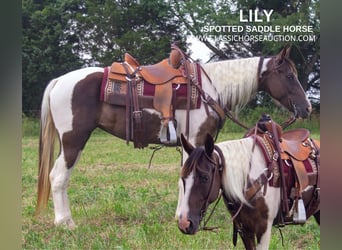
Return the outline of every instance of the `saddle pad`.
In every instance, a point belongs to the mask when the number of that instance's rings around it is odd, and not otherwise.
[[[300,173],[297,173],[291,160],[283,160],[283,164],[285,177],[286,182],[288,187],[293,186],[295,178],[295,175],[297,175]],[[309,158],[301,162],[305,165],[303,171],[306,173],[302,173],[300,174],[305,174],[307,175],[309,180],[309,184],[313,185],[315,180],[311,180],[312,175],[317,173],[317,167],[315,161]],[[279,168],[278,164],[276,164],[276,165],[273,172],[273,178],[271,178],[270,183],[269,181],[270,186],[279,187],[280,183],[280,173],[278,168]]]
[[[104,73],[101,86],[100,97],[100,101],[106,102],[112,105],[110,97],[116,94],[121,95],[126,95],[127,91],[127,82],[123,82],[115,80],[109,79],[109,73],[110,67],[104,67]],[[153,97],[155,93],[155,85],[142,80],[137,83],[137,88],[138,96],[144,96]],[[191,87],[191,99],[192,107],[199,109],[201,104],[200,95],[197,88],[193,84]],[[187,84],[176,85],[178,84],[172,84],[173,89],[176,89],[177,98],[183,98],[183,99],[187,97]],[[200,70],[201,69],[197,69],[198,73],[198,81],[201,88]],[[182,107],[177,107],[178,109],[182,109]],[[142,105],[141,108],[145,108]]]

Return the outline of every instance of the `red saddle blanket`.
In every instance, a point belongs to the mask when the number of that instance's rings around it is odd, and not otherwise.
[[[313,159],[309,158],[303,161],[302,160],[305,170],[305,171],[308,176],[309,184],[311,185],[315,185],[317,180],[316,180],[318,171],[316,163]],[[296,179],[296,173],[295,169],[291,160],[284,160],[284,165],[283,163],[285,178],[287,183],[287,187],[294,187],[295,177]],[[273,186],[279,187],[279,183],[280,179],[279,170],[275,169],[274,175],[272,179],[270,181],[270,185]]]
[[[110,104],[125,105],[125,104],[116,99],[126,95],[127,91],[127,82],[123,82],[115,80],[109,78],[109,73],[110,67],[105,67],[102,82],[100,96],[100,101],[106,102]],[[141,79],[137,84],[137,90],[139,98],[139,101],[143,101],[140,105],[141,108],[153,108],[152,104],[153,103],[145,100],[149,100],[151,101],[155,94],[155,85],[145,81],[146,80]],[[186,109],[187,88],[187,84],[172,84],[173,89],[176,89],[176,109]],[[192,83],[191,88],[191,109],[196,109],[200,108],[201,103],[200,94],[196,86],[195,87]],[[200,68],[197,68],[198,83],[201,88],[201,74]],[[145,96],[147,99],[143,100]]]

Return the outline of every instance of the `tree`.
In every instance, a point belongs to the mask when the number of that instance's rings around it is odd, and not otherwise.
[[[43,91],[49,80],[59,75],[80,67],[83,63],[73,49],[73,43],[75,36],[65,34],[64,31],[68,24],[71,14],[69,10],[73,8],[68,2],[56,4],[55,1],[47,1],[23,0],[22,5],[22,26],[23,30],[22,47],[22,84],[23,92],[22,103],[24,113],[28,114],[39,109],[40,103],[42,97]]]

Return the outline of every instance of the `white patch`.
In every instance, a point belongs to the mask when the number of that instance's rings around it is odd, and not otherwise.
[[[177,207],[175,215],[175,219],[177,220],[179,219],[180,211],[180,205],[184,198],[184,187],[183,182],[181,178],[180,177],[178,183],[179,193]]]
[[[190,194],[192,187],[194,183],[194,177],[193,170],[185,180],[184,178],[185,186],[185,191],[184,188],[184,187],[179,190],[180,192],[183,191],[184,189],[184,195],[179,194],[179,197],[181,197],[181,200],[178,201],[179,208],[178,206],[176,212],[176,217],[180,219],[180,215],[184,215],[187,216],[189,211],[189,202]],[[178,183],[181,184],[183,187],[183,183]],[[179,181],[182,182],[182,180]]]
[[[56,79],[57,81],[54,87],[51,91],[50,96],[50,104],[51,112],[56,128],[60,135],[68,131],[72,130],[72,121],[73,117],[71,103],[72,105],[72,97],[74,88],[77,83],[92,73],[99,72],[103,72],[103,68],[95,67],[89,67],[70,72]]]
[[[257,246],[257,249],[269,249],[269,247],[271,236],[271,231],[273,223],[273,221],[276,216],[279,209],[280,203],[280,188],[270,187],[268,184],[267,188],[267,192],[264,198],[267,206],[269,210],[268,215],[267,228],[266,232],[262,235],[260,242]]]
[[[72,229],[76,226],[72,219],[69,202],[67,194],[67,189],[73,167],[69,169],[66,166],[66,162],[64,158],[64,151],[62,150],[60,155],[55,162],[54,166],[51,171],[50,174],[51,189],[53,200],[55,214],[55,218],[54,222],[56,226],[62,224]],[[81,155],[82,150],[78,154],[73,166],[76,165]]]
[[[263,61],[263,63],[259,74],[259,78],[261,78],[263,73],[267,71],[267,66],[268,62],[272,59],[270,58],[265,58]]]

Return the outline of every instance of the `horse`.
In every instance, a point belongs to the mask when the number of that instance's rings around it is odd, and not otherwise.
[[[61,225],[71,229],[75,227],[71,214],[67,193],[67,188],[72,170],[77,163],[90,136],[95,129],[99,128],[121,139],[126,139],[126,126],[125,116],[126,108],[122,106],[109,104],[99,99],[104,72],[104,67],[87,67],[67,73],[50,81],[44,92],[41,109],[39,148],[38,193],[37,197],[36,214],[46,209],[51,188],[55,215],[54,224],[57,226]],[[229,110],[239,110],[259,91],[264,91],[299,118],[307,118],[311,111],[311,105],[297,77],[297,72],[293,62],[289,58],[290,48],[284,48],[277,55],[269,57],[256,57],[203,64],[201,74],[203,92],[219,103],[222,108]],[[201,100],[201,108],[188,111],[190,120],[188,137],[191,142],[197,145],[203,145],[206,132],[213,135],[218,133],[220,119],[210,106],[204,105],[204,100]],[[160,113],[153,109],[141,107],[144,127],[145,141],[149,143],[161,144],[160,136],[162,124]],[[177,144],[180,145],[180,134],[186,132],[186,110],[175,110],[175,118],[177,125]],[[55,161],[53,155],[54,145],[56,136],[60,144],[60,151]]]
[[[285,218],[282,208],[282,193],[288,194],[294,190],[281,191],[281,185],[275,185],[275,177],[279,178],[275,171],[270,171],[271,167],[279,170],[278,164],[275,159],[278,153],[272,151],[268,162],[263,144],[257,143],[256,138],[253,134],[242,139],[226,141],[215,144],[212,137],[208,134],[204,146],[195,147],[182,135],[181,139],[184,150],[190,155],[182,167],[179,188],[181,195],[177,217],[179,230],[183,233],[192,235],[198,232],[202,220],[210,203],[215,202],[221,193],[226,207],[231,214],[234,227],[233,242],[236,247],[237,233],[239,233],[246,249],[268,249],[270,241],[272,225],[299,224],[305,223],[307,217],[314,216],[319,225],[320,221],[319,198],[314,195],[319,193],[319,181],[317,181],[319,173],[319,142],[309,138],[304,142],[310,142],[308,149],[313,150],[314,154],[309,156],[313,158],[316,170],[315,181],[306,187],[301,196],[305,201],[303,207],[294,196],[283,202],[292,203],[292,207]],[[284,137],[293,137],[293,135],[300,135],[302,130],[295,130],[294,134],[288,134],[284,133]],[[311,190],[309,196],[306,190]],[[289,173],[287,178],[291,179]],[[270,136],[266,132],[265,136]]]

